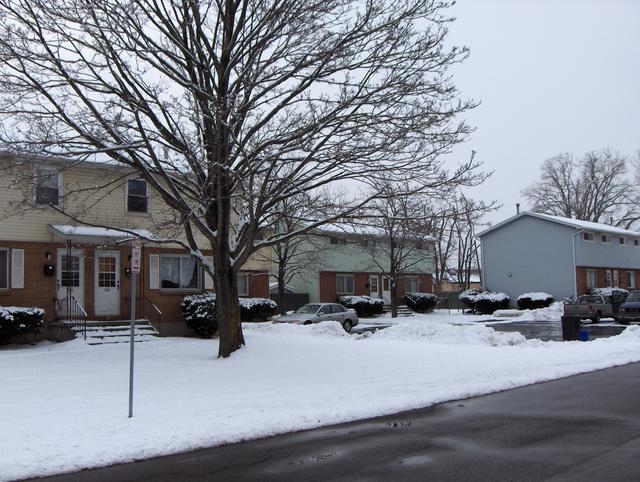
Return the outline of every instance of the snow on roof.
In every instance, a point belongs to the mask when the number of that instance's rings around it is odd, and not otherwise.
[[[135,237],[130,233],[134,233],[140,237],[148,239],[156,239],[152,232],[142,229],[131,229],[127,231],[123,231],[115,229],[89,226],[54,225],[49,225],[49,230],[56,235],[63,237],[77,237],[98,239],[125,240]]]
[[[624,229],[605,224],[552,215],[523,211],[523,212],[486,229],[477,235],[481,237],[488,233],[497,229],[502,226],[522,217],[527,216],[534,217],[565,225],[580,230],[606,233],[623,236],[636,237],[640,236],[639,232]]]

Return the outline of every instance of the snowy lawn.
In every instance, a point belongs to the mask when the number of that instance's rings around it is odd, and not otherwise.
[[[436,313],[416,316],[373,334],[347,335],[335,321],[309,326],[264,323],[244,325],[248,345],[226,360],[217,359],[217,340],[166,338],[136,345],[134,418],[128,419],[128,344],[89,347],[82,341],[0,349],[0,434],[0,480],[38,476],[122,462],[397,412],[627,363],[640,361],[640,326],[630,326],[619,336],[585,342],[545,342],[524,339],[519,333],[499,333],[481,323],[460,324],[466,316]]]

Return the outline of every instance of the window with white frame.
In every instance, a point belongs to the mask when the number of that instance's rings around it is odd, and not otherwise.
[[[417,293],[420,291],[419,286],[419,279],[416,277],[405,277],[405,293]]]
[[[626,242],[626,238],[622,237],[619,237],[619,243],[620,245],[624,245],[628,244]]]
[[[0,248],[0,289],[8,289],[9,286],[8,281],[8,270],[9,266],[8,259],[8,253],[9,253],[8,249]]]
[[[139,179],[127,181],[127,212],[148,213],[148,207],[147,184],[145,180]]]
[[[199,289],[202,285],[201,269],[195,259],[187,255],[160,255],[160,287],[163,289]]]
[[[619,286],[619,273],[617,270],[613,270],[612,275],[612,282],[611,286],[614,288],[618,288]]]
[[[35,204],[40,206],[49,205],[59,205],[60,199],[61,174],[53,168],[47,167],[38,167],[35,171]]]
[[[337,294],[355,294],[355,289],[354,276],[349,274],[350,275],[344,274],[338,274],[336,278],[336,288]]]
[[[583,235],[583,239],[586,241],[594,241],[594,234],[590,232],[584,232]]]
[[[601,242],[604,243],[610,243],[609,236],[605,234],[601,234]]]
[[[587,289],[590,289],[597,288],[597,271],[593,269],[587,269],[586,274],[587,279],[586,280],[586,285]]]
[[[631,289],[635,289],[636,287],[635,276],[635,272],[633,271],[627,271],[627,288]]]
[[[249,273],[239,273],[237,276],[237,286],[238,296],[249,296]]]
[[[639,247],[640,245],[640,240],[636,239],[634,239],[633,242],[635,247]]]
[[[605,283],[606,287],[612,287],[612,271],[610,270],[606,270],[605,273]]]
[[[333,245],[345,245],[348,243],[347,242],[346,238],[338,237],[330,237],[330,244]]]

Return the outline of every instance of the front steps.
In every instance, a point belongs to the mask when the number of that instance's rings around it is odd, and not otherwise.
[[[87,321],[86,328],[86,340],[88,345],[99,345],[130,342],[130,320],[120,320],[116,321]],[[135,320],[134,342],[145,342],[154,340],[160,335],[151,325],[148,320]],[[82,328],[78,326],[73,328],[76,333],[76,338],[83,338]]]
[[[397,311],[398,317],[409,317],[414,316],[415,312],[408,307],[409,306],[404,305],[400,305],[397,307]],[[391,306],[389,305],[385,305],[385,312],[389,314],[391,313]]]

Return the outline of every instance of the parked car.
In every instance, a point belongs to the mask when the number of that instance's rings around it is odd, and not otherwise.
[[[583,319],[591,319],[594,323],[598,323],[601,318],[614,317],[614,309],[611,301],[604,296],[598,295],[582,295],[572,302],[566,302],[564,305],[564,316]]]
[[[616,320],[622,323],[627,323],[630,321],[640,321],[640,290],[635,291],[630,291],[625,301],[621,304],[618,312],[616,315]]]
[[[346,332],[350,332],[352,327],[357,325],[359,321],[356,311],[345,307],[336,303],[312,303],[304,305],[294,312],[290,314],[279,316],[274,318],[274,322],[281,323],[279,322],[301,324],[306,325],[323,321],[335,320],[341,323]]]

